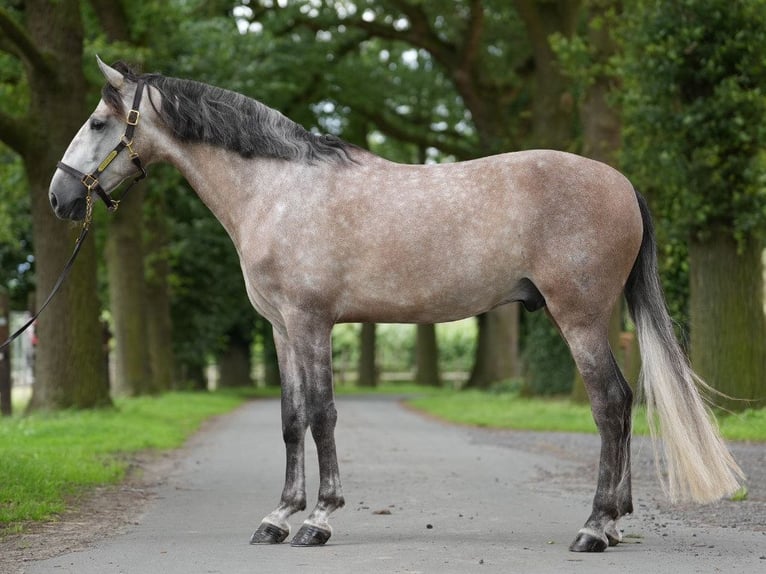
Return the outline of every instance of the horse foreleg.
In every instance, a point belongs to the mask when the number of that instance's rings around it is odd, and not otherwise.
[[[320,484],[317,504],[291,542],[292,546],[314,546],[323,544],[333,535],[328,520],[331,513],[344,505],[334,435],[337,418],[333,390],[330,340],[328,335],[326,345],[320,344],[311,346],[315,352],[310,363],[305,366],[310,374],[307,390],[307,409],[312,436],[317,448],[320,477]]]
[[[279,504],[275,510],[265,517],[250,539],[250,544],[269,544],[282,543],[290,534],[289,516],[306,509],[305,470],[305,453],[304,444],[306,431],[308,427],[308,417],[306,407],[305,386],[294,349],[275,331],[275,341],[277,348],[282,387],[281,396],[282,431],[286,452],[286,467],[285,482]]]
[[[615,545],[622,540],[617,524],[620,517],[633,511],[631,490],[630,457],[632,391],[622,375],[611,352],[605,335],[598,335],[592,331],[579,336],[565,333],[577,365],[583,377],[591,403],[592,412],[602,440],[597,488],[593,503],[592,513],[570,546],[570,550],[581,552],[600,552],[610,545]]]

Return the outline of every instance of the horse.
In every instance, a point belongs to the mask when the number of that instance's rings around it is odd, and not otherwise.
[[[637,330],[642,362],[641,380],[652,430],[663,435],[654,444],[660,479],[671,500],[712,501],[735,491],[744,477],[713,423],[697,378],[676,339],[659,280],[653,226],[647,203],[622,173],[602,163],[556,150],[530,150],[435,166],[396,164],[333,136],[312,133],[266,105],[243,95],[201,83],[154,74],[138,75],[121,62],[111,67],[97,60],[106,81],[100,102],[71,142],[51,179],[49,201],[58,218],[76,220],[88,217],[93,193],[114,207],[109,193],[130,176],[143,177],[145,165],[163,161],[176,167],[224,227],[237,250],[250,302],[272,324],[280,371],[282,432],[286,454],[286,476],[279,503],[261,522],[250,539],[251,544],[281,544],[290,534],[289,517],[307,508],[303,446],[308,428],[317,446],[320,481],[317,503],[291,541],[292,546],[320,546],[332,536],[329,516],[344,505],[334,434],[337,419],[332,376],[331,330],[337,322],[441,323],[469,317],[512,302],[521,302],[529,311],[544,309],[566,341],[585,384],[601,440],[598,477],[591,513],[569,547],[572,551],[599,552],[622,541],[618,520],[633,511],[630,462],[632,392],[613,356],[607,337],[610,314],[623,293]]]

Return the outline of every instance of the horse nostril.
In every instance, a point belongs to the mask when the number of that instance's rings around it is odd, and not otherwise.
[[[58,201],[54,193],[50,192],[49,197],[50,203],[54,211],[55,210],[56,210],[58,203]]]

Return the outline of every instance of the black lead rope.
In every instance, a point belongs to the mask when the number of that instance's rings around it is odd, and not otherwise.
[[[86,218],[82,226],[79,237],[76,241],[74,249],[70,257],[66,263],[60,275],[48,296],[34,315],[29,319],[4,342],[0,347],[0,351],[5,349],[37,320],[39,316],[50,303],[63,284],[71,269],[89,231],[90,223],[92,212],[92,201],[89,195],[87,199],[88,205]]]

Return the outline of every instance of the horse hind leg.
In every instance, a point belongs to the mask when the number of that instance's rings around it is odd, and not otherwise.
[[[592,413],[601,437],[601,448],[597,486],[593,502],[592,513],[570,546],[570,550],[580,552],[599,552],[622,541],[617,523],[620,517],[633,512],[631,488],[630,453],[632,392],[618,367],[608,343],[606,321],[598,322],[598,327],[574,328],[559,324],[563,334],[569,345],[578,369],[582,375],[591,404]]]

